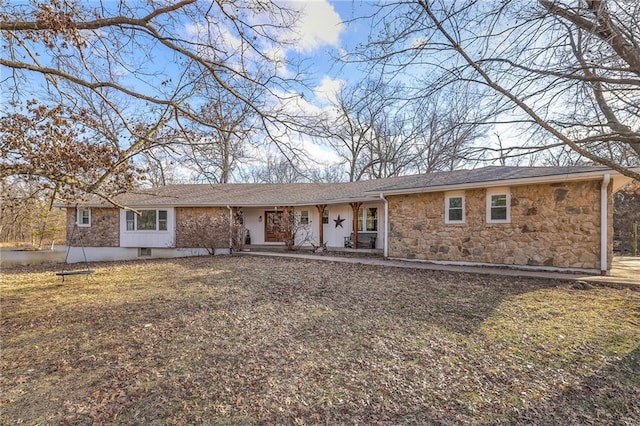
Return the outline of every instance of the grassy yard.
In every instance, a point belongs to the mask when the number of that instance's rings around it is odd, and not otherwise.
[[[63,284],[51,269],[4,269],[1,278],[0,423],[5,424],[188,424],[443,423],[639,424],[640,420],[640,291],[609,287],[573,288],[571,283],[310,261],[239,256],[96,264],[96,275],[69,277]]]

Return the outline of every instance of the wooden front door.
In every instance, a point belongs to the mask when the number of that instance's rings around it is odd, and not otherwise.
[[[284,242],[286,239],[286,233],[283,228],[286,228],[284,221],[285,217],[285,211],[265,211],[265,242]]]

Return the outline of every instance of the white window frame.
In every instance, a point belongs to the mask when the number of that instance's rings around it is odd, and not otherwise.
[[[92,222],[91,217],[91,209],[89,208],[78,208],[77,210],[76,223],[78,227],[90,227]],[[82,222],[83,216],[83,212],[87,212],[88,222],[89,223],[84,223]]]
[[[329,211],[328,207],[325,207],[322,213],[322,224],[328,224],[329,222]]]
[[[358,211],[357,226],[358,232],[377,233],[379,224],[379,208],[376,206],[372,206],[360,206]],[[367,230],[367,222],[369,219],[373,225],[375,223],[375,230]],[[376,212],[375,215],[370,216],[370,220],[368,214],[371,211],[368,209],[375,209]]]
[[[169,231],[169,226],[168,221],[169,213],[167,209],[139,209],[140,212],[145,211],[155,211],[155,229],[150,229],[138,230],[138,220],[140,216],[134,212],[130,210],[125,211],[125,219],[124,224],[125,228],[125,232],[165,232]],[[129,214],[133,214],[133,219],[134,229],[127,229],[128,219]],[[165,212],[165,219],[161,221],[165,223],[165,229],[160,229],[160,221],[161,223],[160,214],[161,210]]]
[[[454,192],[449,192],[445,193],[445,213],[444,220],[446,224],[464,224],[466,221],[466,202],[465,195],[464,191],[456,191]],[[462,218],[459,220],[451,220],[449,216],[450,206],[449,200],[453,198],[461,198],[462,204],[461,202]]]
[[[511,223],[511,193],[509,188],[495,188],[487,190],[486,196],[486,220],[487,224],[498,224]],[[492,196],[499,196],[504,194],[506,197],[506,219],[492,219],[491,215],[492,211]]]
[[[300,224],[303,225],[308,225],[310,222],[309,210],[301,210],[300,213]]]

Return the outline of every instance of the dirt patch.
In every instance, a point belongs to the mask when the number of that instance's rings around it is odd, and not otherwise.
[[[47,268],[18,268],[2,273],[0,380],[2,390],[0,421],[4,424],[131,424],[268,423],[272,424],[347,423],[541,423],[636,424],[640,419],[640,292],[606,287],[572,288],[571,284],[546,280],[430,271],[306,260],[227,256],[96,264],[94,276],[68,277],[64,284]]]

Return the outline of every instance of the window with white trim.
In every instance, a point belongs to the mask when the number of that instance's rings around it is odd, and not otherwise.
[[[302,210],[300,213],[300,224],[303,225],[308,225],[309,223],[309,211],[307,210]]]
[[[140,215],[139,215],[132,211],[126,211],[126,231],[165,231],[169,228],[167,223],[168,219],[167,210],[140,210]]]
[[[322,223],[324,224],[328,224],[329,222],[329,209],[325,207],[322,213]]]
[[[502,188],[504,189],[496,189],[487,191],[487,223],[510,223],[511,219],[510,213],[511,213],[510,190]]]
[[[465,198],[463,193],[457,192],[455,193],[449,193],[445,194],[445,223],[450,224],[460,224],[465,223],[466,212],[465,211]]]
[[[378,229],[378,211],[377,207],[368,207],[366,208],[360,207],[358,211],[358,220],[357,227],[359,232],[363,232],[363,223],[364,225],[364,231],[371,232],[376,232]]]
[[[91,210],[88,208],[81,208],[77,210],[77,218],[76,222],[79,227],[90,227],[91,225]]]

